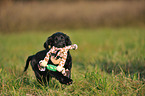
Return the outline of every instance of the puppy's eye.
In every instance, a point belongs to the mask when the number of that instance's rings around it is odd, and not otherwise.
[[[61,36],[61,39],[63,39],[65,38]]]

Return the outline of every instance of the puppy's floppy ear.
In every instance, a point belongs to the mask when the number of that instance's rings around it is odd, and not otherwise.
[[[65,38],[66,46],[71,45],[72,44],[70,39],[69,36],[66,35]]]
[[[53,39],[51,35],[49,38],[48,36],[48,38],[44,44],[44,48],[46,49],[50,49],[50,48],[53,44]]]

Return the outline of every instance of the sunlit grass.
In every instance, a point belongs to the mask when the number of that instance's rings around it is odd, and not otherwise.
[[[34,54],[39,51],[44,49],[43,44],[47,38],[47,37],[51,35],[54,31],[50,33],[45,32],[41,32],[33,33],[35,32],[28,33],[30,32],[15,34],[17,33],[11,34],[0,34],[0,45],[1,43],[0,52],[1,55],[0,60],[0,95],[45,95],[43,96],[50,95],[100,95],[104,96],[109,95],[138,95],[142,96],[145,95],[145,76],[145,70],[144,72],[145,66],[145,59],[144,61],[145,55],[145,44],[144,40],[145,34],[145,29],[135,28],[114,28],[116,29],[110,28],[102,28],[98,29],[90,29],[68,30],[64,30],[64,33],[68,34],[71,39],[73,44],[76,43],[80,47],[75,51],[71,50],[72,57],[73,57],[72,78],[74,82],[71,86],[62,85],[54,79],[50,80],[50,86],[48,87],[41,86],[36,80],[33,72],[30,66],[28,69],[27,74],[23,74],[23,70],[25,65],[25,62],[28,56]]]

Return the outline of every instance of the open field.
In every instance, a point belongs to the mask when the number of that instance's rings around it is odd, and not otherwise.
[[[74,82],[71,86],[62,85],[53,78],[50,82],[50,86],[46,87],[39,85],[36,80],[33,72],[31,68],[32,67],[28,67],[27,74],[22,74],[25,65],[25,61],[29,55],[34,54],[38,51],[44,49],[43,44],[48,36],[49,36],[56,31],[51,31],[51,33],[45,32],[36,32],[38,33],[30,32],[23,33],[15,34],[17,33],[9,34],[0,34],[0,45],[1,43],[0,52],[0,95],[10,95],[19,96],[17,95],[24,96],[26,95],[30,96],[34,95],[39,96],[44,96],[48,95],[52,96],[57,95],[55,96],[76,95],[88,95],[86,96],[92,95],[99,96],[122,95],[129,96],[133,95],[144,96],[145,94],[145,51],[145,28],[115,28],[117,29],[109,28],[101,28],[99,29],[89,29],[67,30],[63,30],[63,32],[68,34],[71,38],[72,42],[78,44],[79,49],[75,51],[71,51],[73,59],[72,78]]]

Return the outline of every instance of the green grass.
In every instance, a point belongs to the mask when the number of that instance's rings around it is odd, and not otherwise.
[[[123,95],[130,96],[135,95],[144,96],[145,94],[145,50],[145,29],[143,28],[100,28],[98,29],[88,29],[68,30],[64,30],[64,33],[68,34],[71,39],[73,44],[76,43],[80,47],[75,51],[71,51],[72,57],[73,57],[72,78],[74,82],[71,86],[61,85],[56,79],[51,79],[49,87],[45,87],[40,85],[36,80],[33,72],[30,66],[27,71],[27,74],[23,74],[23,71],[27,57],[43,49],[43,44],[47,38],[49,36],[53,33],[41,32],[33,33],[35,32],[28,32],[8,34],[0,34],[0,45],[1,43],[0,52],[0,95],[14,95],[16,96],[35,95],[39,96],[40,95],[46,96],[47,95],[53,96],[76,95],[76,96],[81,95],[88,95],[86,96],[93,95],[98,96]]]

